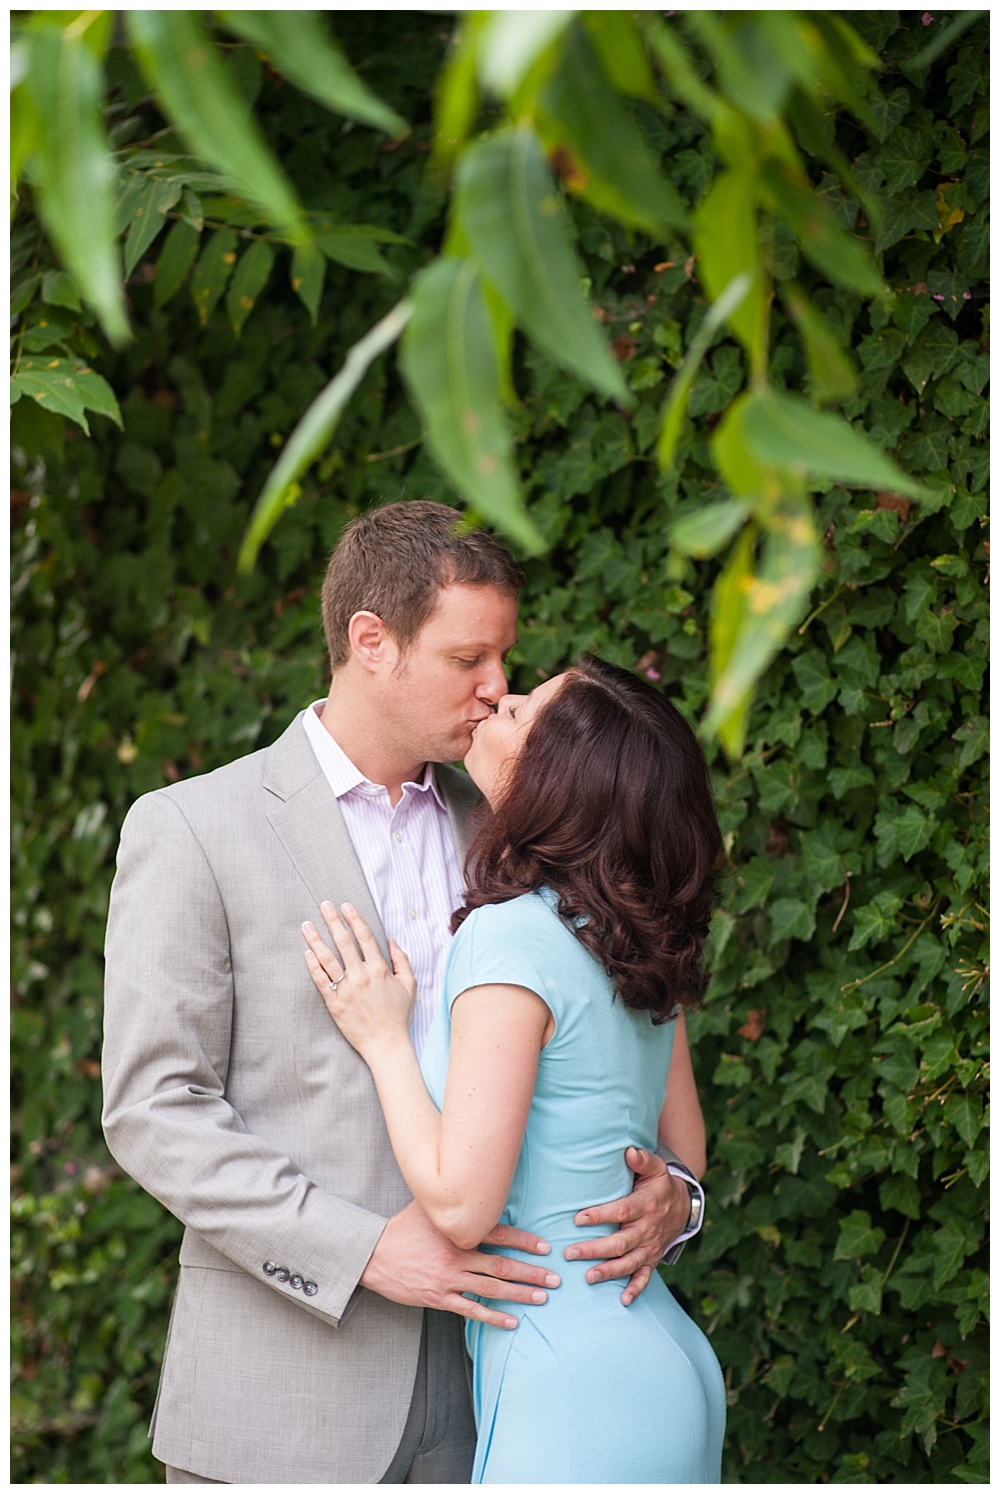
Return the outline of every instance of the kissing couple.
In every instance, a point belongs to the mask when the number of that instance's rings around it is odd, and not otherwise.
[[[151,1433],[169,1483],[719,1483],[725,1392],[715,1353],[655,1270],[701,1225],[705,1136],[683,1021],[704,990],[702,958],[722,848],[704,761],[690,728],[670,701],[637,675],[588,656],[523,697],[507,694],[504,660],[515,643],[519,570],[501,544],[443,505],[409,501],[372,510],[348,526],[328,565],[321,598],[332,685],[267,749],[138,799],[124,822],[107,929],[104,1132],[117,1162],[187,1226]]]

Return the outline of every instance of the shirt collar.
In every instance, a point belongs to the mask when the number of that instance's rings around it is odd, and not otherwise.
[[[322,699],[312,703],[304,712],[303,723],[306,734],[335,796],[339,799],[353,790],[360,790],[364,793],[377,793],[382,786],[372,784],[356,766],[322,724],[321,715],[326,702]],[[403,785],[421,793],[430,790],[440,808],[447,813],[447,808],[440,792],[432,763],[427,763],[420,782]]]

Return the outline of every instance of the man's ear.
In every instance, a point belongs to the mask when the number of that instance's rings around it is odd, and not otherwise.
[[[362,667],[369,671],[373,671],[385,660],[386,648],[389,643],[389,636],[381,617],[370,611],[359,611],[351,617],[348,627],[348,640],[352,655]]]

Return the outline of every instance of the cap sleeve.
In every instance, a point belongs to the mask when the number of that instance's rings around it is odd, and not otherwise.
[[[559,932],[552,925],[552,918],[542,906],[543,917],[539,919],[539,909],[524,905],[538,900],[529,895],[501,904],[487,905],[474,910],[460,927],[453,942],[445,983],[445,997],[449,1010],[462,992],[481,985],[502,984],[522,986],[538,995],[555,1014],[551,975],[553,962],[553,936]]]

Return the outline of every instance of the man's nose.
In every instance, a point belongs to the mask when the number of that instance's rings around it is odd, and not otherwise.
[[[477,697],[485,703],[495,707],[507,692],[507,679],[503,668],[499,661],[494,665],[490,667],[485,678],[481,681],[476,691]]]

